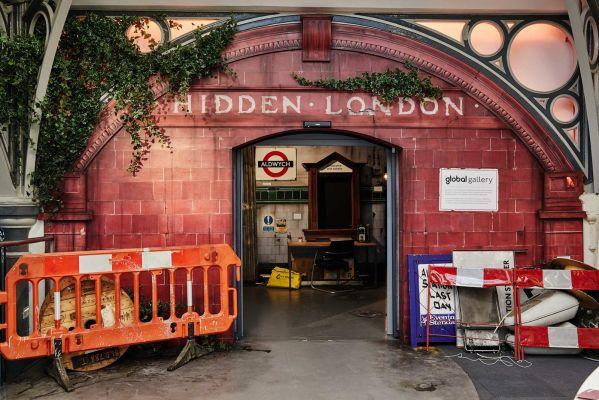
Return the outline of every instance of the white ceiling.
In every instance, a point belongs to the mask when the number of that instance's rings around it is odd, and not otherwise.
[[[200,11],[275,12],[356,12],[415,13],[458,14],[478,13],[507,14],[533,13],[544,14],[567,13],[565,0],[423,0],[378,1],[358,0],[329,0],[325,3],[321,0],[232,0],[226,1],[210,0],[73,0],[71,8],[78,9],[109,10],[134,10],[138,11],[153,10]]]

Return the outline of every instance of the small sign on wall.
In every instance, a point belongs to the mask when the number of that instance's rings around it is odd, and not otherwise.
[[[271,215],[265,215],[263,219],[264,224],[263,227],[263,232],[274,232],[275,230],[275,226],[273,225],[274,219]]]
[[[256,167],[256,180],[261,181],[270,181],[274,180],[287,181],[296,180],[296,148],[290,147],[256,147],[255,153]]]
[[[439,207],[440,211],[498,211],[498,169],[457,169],[440,169],[439,180],[440,178]]]
[[[338,161],[337,161],[321,169],[319,172],[324,173],[350,173],[352,172],[351,168],[350,168]]]

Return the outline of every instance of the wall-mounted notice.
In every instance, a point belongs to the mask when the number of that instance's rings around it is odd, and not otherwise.
[[[440,169],[440,190],[439,207],[440,211],[498,211],[498,169]]]
[[[296,180],[296,148],[290,147],[256,147],[255,151],[256,169],[256,180],[261,181],[278,180],[285,181]]]

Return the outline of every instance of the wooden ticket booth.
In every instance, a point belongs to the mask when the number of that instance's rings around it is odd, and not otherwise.
[[[303,167],[308,171],[308,199],[309,228],[304,230],[305,239],[309,241],[320,239],[343,238],[350,238],[357,239],[356,234],[357,227],[360,223],[360,199],[359,174],[363,163],[356,163],[335,152],[315,163],[304,163]]]

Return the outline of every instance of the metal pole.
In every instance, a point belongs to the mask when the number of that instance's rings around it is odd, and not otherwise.
[[[5,291],[5,278],[7,271],[7,247],[0,247],[0,291]],[[4,385],[6,374],[6,363],[2,357],[0,357],[0,386]],[[0,323],[5,323],[5,306],[0,308]],[[5,235],[4,231],[0,227],[0,242],[5,241]],[[0,334],[0,342],[5,342],[5,333],[3,330]]]
[[[427,301],[426,334],[426,351],[428,352],[430,349],[430,289],[431,285],[430,270],[430,264],[427,269]]]

